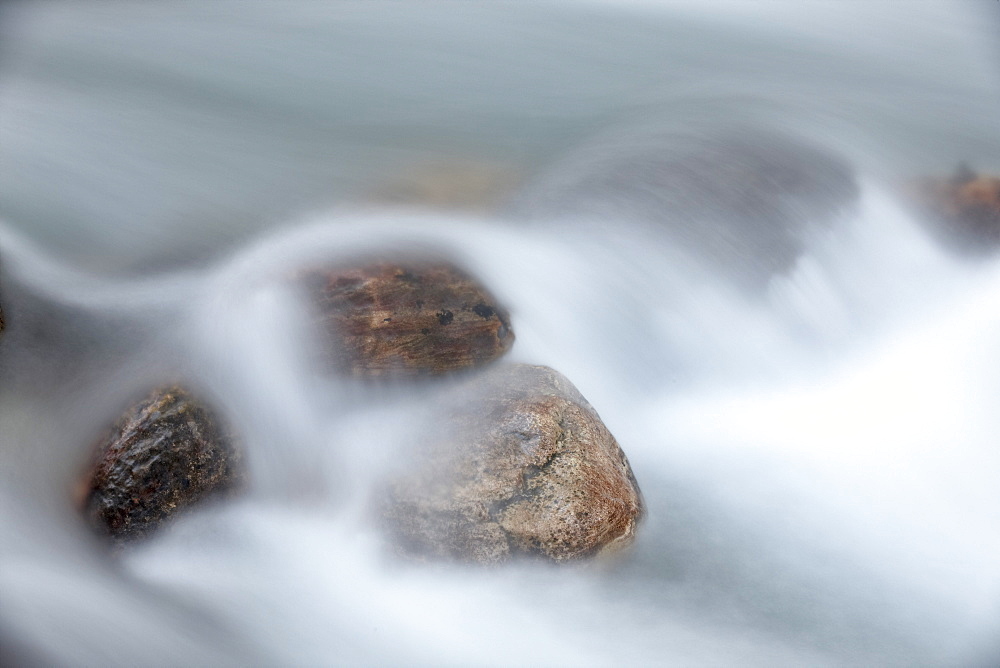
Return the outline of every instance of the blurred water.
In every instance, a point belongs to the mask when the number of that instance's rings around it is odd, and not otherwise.
[[[995,3],[844,4],[836,3],[517,3],[51,3],[5,4],[0,15],[0,294],[9,329],[0,337],[0,648],[4,663],[95,665],[425,663],[842,665],[864,663],[992,665],[1000,658],[1000,450],[1000,260],[966,263],[936,247],[892,193],[900,178],[950,171],[960,159],[984,170],[1000,170],[1000,80]],[[559,569],[530,564],[494,571],[404,566],[391,561],[365,516],[365,501],[435,392],[381,394],[316,376],[308,362],[310,335],[286,277],[306,262],[414,246],[434,247],[473,269],[512,310],[515,360],[551,365],[569,377],[600,413],[632,462],[650,509],[634,552],[620,563]],[[802,235],[803,254],[758,291],[659,230],[642,205],[617,196],[585,213],[549,186],[640,127],[668,137],[736,126],[781,131],[844,161],[858,185],[858,200],[828,224]],[[244,434],[255,487],[246,499],[186,516],[149,543],[114,559],[88,535],[69,500],[90,444],[132,394],[177,374],[212,398]],[[385,188],[438,165],[485,166],[507,176],[508,204],[487,212],[411,210],[378,202]],[[527,222],[511,183],[553,194],[556,208]]]

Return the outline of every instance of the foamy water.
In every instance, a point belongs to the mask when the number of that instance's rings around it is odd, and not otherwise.
[[[57,5],[18,13],[14,65],[0,70],[3,194],[0,198],[0,294],[9,326],[0,342],[0,559],[0,640],[4,662],[68,665],[280,664],[807,665],[881,664],[992,665],[1000,658],[1000,410],[1000,258],[969,262],[939,249],[893,192],[904,165],[947,172],[959,157],[999,166],[995,80],[983,62],[986,37],[963,38],[974,17],[931,3],[897,26],[885,6],[856,15],[868,27],[896,25],[898,41],[884,47],[861,34],[852,53],[848,15],[825,5],[830,25],[790,9],[779,22],[760,26],[744,8],[708,17],[689,7],[651,15],[641,3],[619,13],[566,4],[514,15],[480,5],[462,14],[434,4],[390,17],[351,4],[324,10],[304,2],[277,9],[257,4],[240,19],[186,5],[145,11],[126,4],[113,23],[96,11]],[[288,277],[309,263],[418,247],[432,249],[472,269],[509,309],[517,340],[508,360],[549,365],[566,375],[594,405],[629,457],[649,508],[633,551],[616,562],[559,567],[530,563],[495,570],[397,563],[367,514],[369,498],[447,382],[414,393],[363,388],[325,376],[309,364],[315,334]],[[527,222],[508,209],[491,214],[421,211],[356,204],[395,162],[462,151],[517,166],[530,188],[579,141],[618,128],[637,115],[675,130],[740,121],[786,130],[845,160],[859,184],[859,201],[807,239],[796,264],[755,294],[644,223],[555,216]],[[178,376],[211,399],[242,433],[253,484],[245,497],[184,515],[150,541],[112,557],[72,509],[71,494],[94,439],[134,394]],[[370,58],[382,43],[386,59],[416,57],[417,77]],[[337,66],[361,52],[365,70]],[[966,66],[967,78],[950,79],[947,64]],[[87,25],[104,39],[83,38],[73,25]],[[955,49],[922,53],[921,40]]]

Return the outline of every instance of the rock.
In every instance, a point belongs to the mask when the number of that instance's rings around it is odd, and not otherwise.
[[[548,367],[506,364],[479,375],[457,389],[454,397],[437,417],[411,468],[391,481],[379,506],[384,524],[402,554],[419,559],[433,559],[498,564],[519,556],[538,557],[558,562],[576,560],[630,545],[644,508],[641,494],[624,453],[594,410],[565,377]]]
[[[411,165],[371,190],[366,198],[370,203],[385,206],[414,207],[439,210],[490,211],[513,191],[519,180],[516,170],[509,166],[480,161],[456,159],[451,160],[444,159]]]
[[[439,375],[490,363],[508,351],[514,340],[508,313],[478,281],[457,267],[444,262],[411,261],[407,262],[375,262],[360,266],[307,272],[305,280],[320,323],[328,338],[328,360],[339,372],[356,377],[395,377]]]
[[[841,212],[855,205],[860,193],[851,167],[831,152],[782,134],[753,128],[712,130],[700,135],[644,129],[620,132],[588,145],[553,168],[532,190],[524,192],[511,212],[534,219],[554,219],[612,221],[614,233],[620,232],[620,221],[645,224],[667,244],[684,250],[753,293],[766,287],[772,276],[789,271],[805,248],[810,234],[831,224]]]
[[[175,386],[156,390],[142,401],[128,409],[97,448],[95,462],[86,485],[84,506],[87,517],[96,530],[120,542],[143,537],[150,533],[176,513],[209,497],[233,491],[241,484],[243,476],[241,453],[234,445],[233,435],[210,409],[182,388]]]
[[[979,176],[962,163],[952,178],[924,178],[907,188],[907,193],[920,209],[923,221],[932,235],[946,247],[965,255],[986,255],[994,253],[1000,248],[1000,177]]]

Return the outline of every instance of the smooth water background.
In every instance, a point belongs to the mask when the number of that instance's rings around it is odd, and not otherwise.
[[[10,328],[0,340],[0,529],[0,639],[4,661],[67,664],[369,663],[818,665],[867,663],[995,665],[1000,634],[1000,263],[952,257],[932,243],[893,194],[896,183],[914,175],[949,172],[960,159],[984,170],[1000,170],[1000,18],[995,3],[563,3],[79,3],[9,3],[0,10],[0,293]],[[363,511],[379,477],[393,465],[437,389],[383,393],[342,385],[314,373],[308,362],[309,334],[285,278],[303,263],[417,244],[440,249],[473,269],[512,309],[516,360],[550,365],[567,375],[593,403],[628,454],[650,509],[635,551],[619,563],[567,568],[526,565],[493,571],[399,565],[389,558]],[[530,187],[587,141],[640,125],[685,131],[734,123],[765,126],[803,137],[848,159],[862,188],[860,202],[832,230],[814,235],[795,268],[753,297],[639,225],[524,224],[501,206],[492,213],[409,211],[375,202],[382,188],[430,165],[489,165]],[[133,394],[178,374],[213,399],[244,432],[255,486],[246,500],[189,515],[136,551],[111,559],[70,509],[72,488],[95,437]]]

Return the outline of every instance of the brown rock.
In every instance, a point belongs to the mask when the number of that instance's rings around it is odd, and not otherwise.
[[[459,388],[453,401],[433,423],[434,429],[417,453],[418,459],[409,471],[392,480],[380,505],[383,521],[402,553],[407,556],[495,564],[520,556],[535,556],[563,563],[630,545],[643,510],[642,496],[624,454],[595,411],[564,376],[544,366],[508,365],[493,369]]]
[[[929,178],[918,181],[908,189],[910,195],[920,207],[931,233],[945,246],[966,254],[990,254],[1000,249],[1000,178],[978,175],[964,165],[960,165],[952,178]]]
[[[318,318],[329,339],[329,360],[339,372],[360,377],[399,377],[423,375],[437,375],[487,364],[507,352],[514,340],[507,313],[477,280],[455,266],[442,262],[375,262],[361,266],[307,272],[306,279],[312,302],[317,305]]]
[[[411,165],[374,188],[367,197],[370,202],[381,205],[426,208],[446,210],[490,211],[513,191],[519,180],[517,172],[510,166],[473,160],[454,159],[450,160],[445,159]]]
[[[174,386],[153,391],[147,398],[128,409],[98,446],[94,465],[86,483],[84,507],[87,518],[98,531],[120,541],[143,537],[154,530],[175,513],[208,497],[235,489],[242,480],[241,452],[234,446],[232,435],[211,410],[180,387]]]

